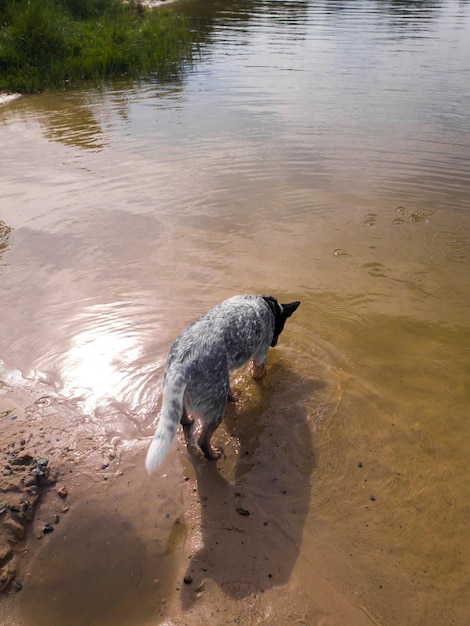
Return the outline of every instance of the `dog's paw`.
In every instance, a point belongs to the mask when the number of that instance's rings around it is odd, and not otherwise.
[[[230,389],[228,393],[227,398],[228,402],[232,403],[236,403],[237,402],[239,398],[238,394],[235,393]]]
[[[211,445],[211,443],[204,439],[199,438],[198,444],[205,456],[209,460],[215,460],[219,459],[222,454],[222,450]]]
[[[221,457],[222,453],[222,450],[211,446],[205,453],[206,458],[209,460],[217,460]]]

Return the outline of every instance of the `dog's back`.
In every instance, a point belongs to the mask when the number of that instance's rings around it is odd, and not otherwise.
[[[286,320],[300,304],[280,305],[274,298],[251,295],[243,295],[230,298],[212,308],[209,312],[186,328],[175,341],[169,353],[163,380],[163,403],[159,424],[146,459],[147,470],[151,472],[160,464],[167,452],[180,421],[183,425],[188,444],[192,438],[192,428],[194,417],[200,418],[203,424],[198,443],[208,458],[218,458],[219,452],[210,445],[210,438],[222,419],[226,402],[230,391],[229,378],[230,371],[239,368],[253,358],[253,372],[256,378],[263,374],[269,348],[275,345]]]
[[[274,329],[274,318],[265,301],[260,296],[247,295],[232,297],[215,306],[184,330],[175,341],[170,351],[165,372],[164,382],[169,375],[178,371],[187,381],[189,389],[196,385],[213,387],[213,377],[218,373],[228,374],[231,370],[239,368],[254,356],[266,355],[272,340]]]

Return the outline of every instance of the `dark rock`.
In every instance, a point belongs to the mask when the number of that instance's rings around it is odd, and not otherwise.
[[[236,510],[240,515],[245,516],[249,516],[250,514],[251,513],[247,510],[241,507],[236,508]]]

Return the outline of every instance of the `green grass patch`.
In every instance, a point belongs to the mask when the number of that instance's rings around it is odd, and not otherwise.
[[[179,73],[184,66],[192,62],[195,45],[195,36],[186,17],[180,16],[170,8],[144,9],[136,2],[125,3],[120,0],[0,0],[0,90],[27,93],[73,85],[86,80],[101,81],[107,77],[124,76],[140,78],[152,75],[167,78]]]

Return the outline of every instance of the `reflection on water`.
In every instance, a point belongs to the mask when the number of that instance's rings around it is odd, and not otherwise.
[[[160,401],[162,371],[169,344],[182,328],[216,302],[235,293],[259,292],[303,301],[273,356],[276,391],[268,386],[258,398],[245,374],[237,379],[248,399],[229,417],[225,445],[234,457],[248,447],[253,454],[219,484],[217,498],[236,499],[240,482],[246,485],[251,505],[279,520],[272,551],[288,558],[268,587],[284,586],[304,573],[314,578],[313,559],[355,605],[384,624],[462,624],[468,622],[470,578],[467,526],[469,431],[468,419],[470,206],[470,7],[468,2],[364,2],[183,2],[179,9],[195,17],[202,34],[201,61],[179,84],[120,83],[74,92],[27,97],[1,108],[0,357],[9,365],[75,403],[107,438],[131,443],[153,431]],[[299,487],[288,483],[300,515],[292,520],[274,497],[271,505],[257,491],[271,473],[289,479],[289,468],[274,465],[268,451],[272,439],[288,437],[288,429],[264,427],[267,412],[300,420],[294,442],[303,441],[308,426],[314,450],[299,461],[309,478]],[[212,578],[229,598],[247,598],[258,582],[233,546],[234,570],[247,579],[245,588],[226,578],[223,566],[214,568]],[[203,548],[197,549],[195,562],[207,566],[213,511],[201,510]],[[292,400],[286,381],[293,383],[304,409],[292,412],[282,403]],[[219,478],[203,474],[197,490],[202,501]],[[183,593],[183,605],[197,613],[199,604]],[[295,447],[287,447],[287,465],[295,466]],[[255,426],[240,427],[246,410]],[[259,412],[249,404],[255,396],[261,402]],[[288,358],[284,383],[279,367]],[[305,603],[305,614],[313,616],[313,604]],[[224,559],[221,543],[213,549]]]

